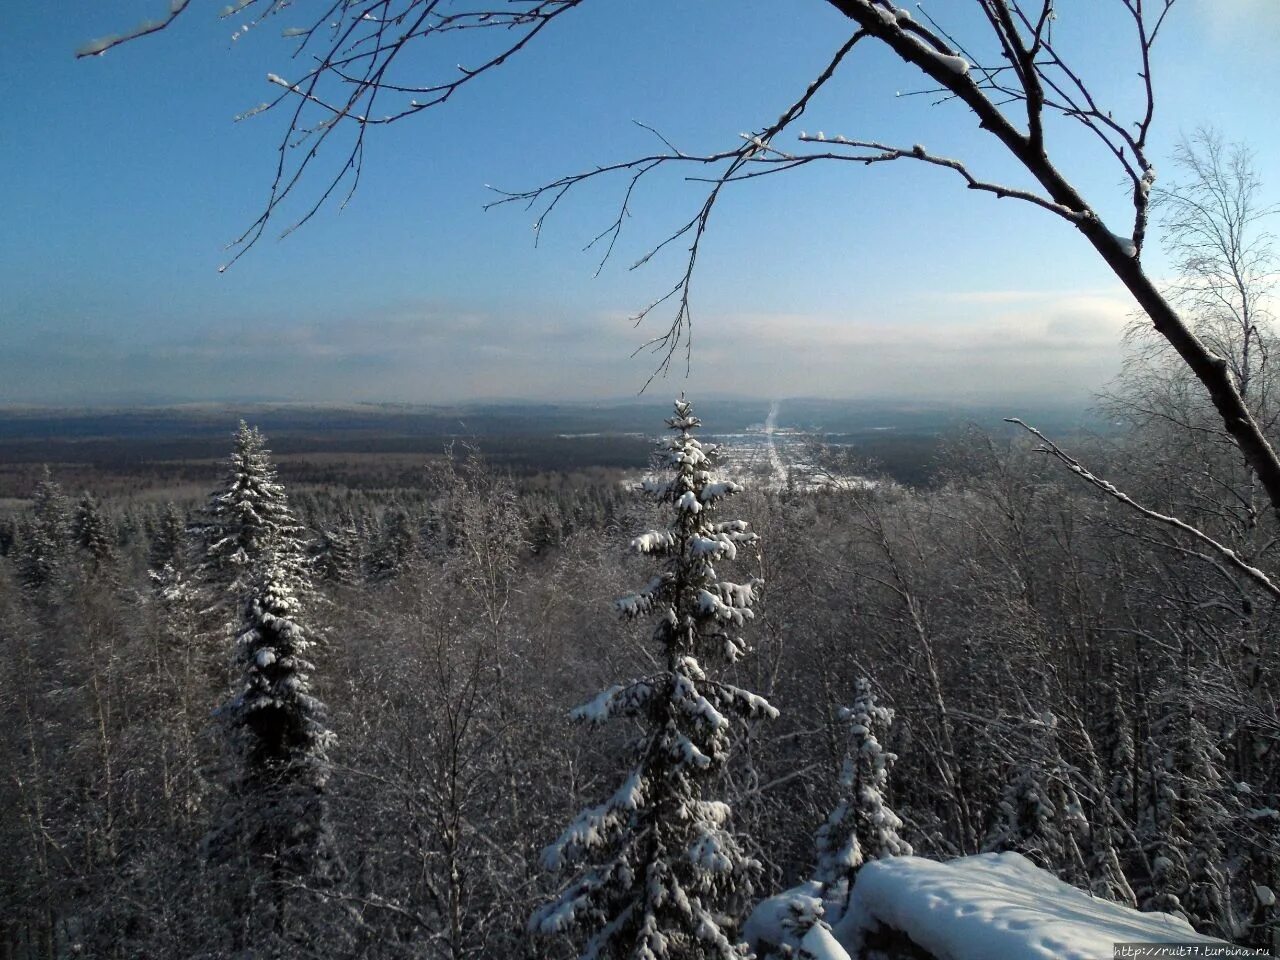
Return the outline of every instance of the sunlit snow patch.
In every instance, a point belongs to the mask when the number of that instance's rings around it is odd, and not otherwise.
[[[1094,897],[1063,882],[1016,853],[978,855],[941,863],[917,857],[890,858],[866,864],[857,877],[848,911],[834,926],[835,937],[856,957],[866,940],[897,930],[939,960],[1095,960],[1110,956],[1116,942],[1202,943],[1223,945],[1222,941],[1198,934],[1185,921],[1163,913],[1144,913]]]

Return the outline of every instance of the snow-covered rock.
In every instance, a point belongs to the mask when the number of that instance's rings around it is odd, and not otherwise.
[[[812,880],[760,902],[743,927],[743,935],[759,956],[830,960],[869,957],[906,940],[936,960],[1095,960],[1111,956],[1114,942],[1189,943],[1224,946],[1225,942],[1197,933],[1184,920],[1162,913],[1143,913],[1091,895],[1067,884],[1015,853],[997,853],[939,862],[913,856],[890,857],[866,863],[858,872],[848,904],[823,900],[823,887]]]
[[[1055,878],[1015,852],[965,857],[943,863],[916,857],[894,857],[868,863],[858,873],[848,909],[832,927],[836,937],[851,956],[859,956],[866,938],[886,929],[899,932],[939,960],[1093,960],[1110,956],[1115,942],[1164,942],[1220,944],[1224,942],[1196,933],[1184,920],[1160,913],[1144,913],[1094,897]]]

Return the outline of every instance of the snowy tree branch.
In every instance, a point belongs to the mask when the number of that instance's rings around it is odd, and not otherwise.
[[[1233,568],[1249,577],[1253,582],[1274,597],[1280,598],[1280,587],[1265,573],[1242,558],[1238,553],[1197,528],[1175,517],[1158,512],[1139,503],[1106,480],[1095,475],[1034,427],[1017,418],[1006,418],[1006,422],[1022,427],[1041,442],[1040,450],[1051,455],[1083,480],[1151,520],[1190,535],[1220,556]]]

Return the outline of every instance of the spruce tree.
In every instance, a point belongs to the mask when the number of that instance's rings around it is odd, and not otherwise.
[[[167,566],[178,572],[187,569],[188,553],[187,520],[184,513],[171,501],[166,504],[163,512],[152,533],[148,561],[150,567],[155,570],[162,570]]]
[[[893,721],[893,711],[875,703],[869,678],[862,678],[857,681],[853,706],[841,709],[840,718],[848,723],[849,749],[841,772],[839,801],[816,835],[817,864],[814,879],[822,886],[825,899],[843,904],[859,867],[866,861],[893,856],[911,855],[912,847],[898,835],[903,823],[888,805],[884,797],[891,767],[897,757],[882,748],[877,735],[885,733]]]
[[[340,879],[342,869],[329,828],[325,788],[331,771],[327,752],[336,739],[325,723],[325,706],[311,694],[310,675],[314,665],[305,658],[315,643],[305,623],[295,574],[284,565],[268,560],[254,582],[244,609],[235,649],[243,680],[239,693],[219,711],[232,747],[235,765],[222,824],[210,837],[211,858],[232,869],[231,909],[239,947],[249,949],[253,956],[275,957],[282,942],[307,940],[315,936],[316,909],[300,899],[307,890],[328,887]]]
[[[1133,829],[1124,819],[1123,807],[1115,800],[1115,794],[1126,795],[1125,779],[1132,775],[1126,770],[1118,769],[1110,781],[1104,772],[1088,738],[1088,775],[1094,802],[1088,837],[1087,870],[1090,891],[1096,896],[1132,907],[1137,907],[1136,895],[1126,875],[1122,841]],[[1113,730],[1107,732],[1107,739],[1114,740],[1116,734]],[[1119,717],[1113,717],[1113,722],[1123,722],[1123,711]],[[1122,756],[1124,749],[1116,742]]]
[[[407,569],[414,555],[417,545],[417,534],[406,510],[401,507],[393,507],[384,514],[376,546],[369,560],[369,579],[375,582],[392,581]]]
[[[1142,834],[1152,868],[1152,888],[1145,908],[1182,913],[1197,929],[1230,937],[1237,935],[1230,920],[1231,909],[1222,838],[1229,830],[1229,816],[1221,801],[1223,757],[1210,733],[1198,717],[1185,689],[1165,695],[1148,744],[1150,803],[1142,822]]]
[[[1063,761],[1057,738],[1057,718],[1048,710],[1035,719],[1032,729],[1036,735],[1031,751],[1016,763],[998,801],[996,820],[986,843],[986,850],[1019,852],[1067,882],[1082,888],[1088,888],[1088,867],[1080,842],[1088,836],[1089,827],[1082,802],[1075,788],[1072,768]]]
[[[359,581],[362,562],[360,551],[359,533],[352,522],[348,521],[336,527],[322,529],[312,551],[313,570],[318,577],[325,581],[347,587],[353,586]]]
[[[1182,820],[1188,830],[1185,841],[1188,876],[1188,889],[1184,902],[1191,921],[1198,929],[1228,937],[1236,934],[1230,919],[1231,909],[1223,838],[1228,832],[1230,818],[1221,800],[1223,781],[1221,769],[1225,759],[1208,730],[1193,711],[1189,710],[1181,735],[1179,801],[1183,811]]]
[[[89,494],[85,493],[77,505],[73,520],[73,532],[76,545],[86,555],[95,571],[113,562],[115,558],[115,538],[110,523],[102,513],[99,503]]]
[[[673,432],[662,459],[671,476],[644,483],[645,493],[675,513],[667,529],[646,532],[631,542],[637,553],[665,558],[661,569],[640,592],[616,602],[623,618],[657,617],[652,637],[664,668],[655,674],[611,687],[572,713],[575,719],[595,725],[619,717],[638,719],[645,731],[633,744],[635,764],[611,797],[583,812],[543,854],[548,869],[581,868],[559,895],[534,913],[529,928],[540,936],[576,931],[587,936],[580,953],[583,958],[634,958],[638,960],[726,960],[750,956],[749,948],[737,939],[737,918],[750,900],[760,865],[744,853],[730,830],[730,806],[708,796],[707,784],[726,761],[734,721],[778,715],[763,698],[709,676],[697,658],[706,654],[732,662],[748,649],[737,631],[750,619],[760,580],[737,583],[721,579],[714,565],[734,560],[740,547],[756,543],[756,536],[742,520],[715,520],[720,501],[742,489],[736,482],[712,479],[714,448],[703,446],[691,433],[701,424],[682,396],[667,423]]]
[[[57,582],[64,571],[72,543],[70,522],[71,518],[69,504],[60,486],[52,477],[46,464],[33,493],[32,518],[23,530],[20,569],[24,581],[29,587],[39,590],[52,586]]]
[[[1138,834],[1150,871],[1149,879],[1138,890],[1140,908],[1147,911],[1158,911],[1187,917],[1185,898],[1188,884],[1188,868],[1185,845],[1186,829],[1179,815],[1176,777],[1176,754],[1162,740],[1168,733],[1172,718],[1172,707],[1167,703],[1162,703],[1159,718],[1151,724],[1150,734],[1144,745],[1143,804],[1139,817]]]
[[[211,609],[233,616],[260,586],[261,578],[268,565],[274,565],[295,590],[310,595],[310,582],[306,568],[303,527],[295,518],[271,460],[264,436],[242,420],[234,437],[234,446],[224,487],[211,496],[198,530],[206,546],[200,572],[211,593]]]
[[[335,739],[324,723],[324,705],[310,695],[310,673],[315,667],[305,657],[315,643],[303,622],[301,601],[288,569],[271,561],[264,569],[245,608],[237,646],[237,661],[244,677],[241,690],[222,712],[242,760],[242,772],[236,788],[253,806],[252,818],[258,820],[251,849],[300,864],[320,842],[321,797],[329,770],[326,751]]]
[[[239,692],[218,711],[233,751],[227,809],[208,841],[211,859],[227,868],[231,883],[228,893],[236,947],[256,956],[273,957],[285,950],[284,942],[305,940],[314,910],[293,906],[306,888],[333,883],[340,870],[327,825],[325,787],[329,772],[327,749],[335,739],[326,726],[324,706],[311,695],[308,653],[316,639],[306,624],[306,603],[315,598],[301,533],[260,433],[242,421],[236,434],[227,483],[210,499],[202,529],[206,546],[201,571],[212,606],[234,630],[236,659],[242,678]]]

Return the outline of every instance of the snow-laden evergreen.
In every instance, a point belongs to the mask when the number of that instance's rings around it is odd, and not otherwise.
[[[611,687],[571,714],[578,721],[597,724],[616,718],[635,718],[645,730],[634,743],[635,764],[611,796],[580,814],[542,856],[547,869],[579,868],[558,897],[534,912],[530,930],[543,936],[574,932],[583,936],[581,957],[644,960],[710,960],[748,957],[751,951],[737,937],[738,920],[752,896],[760,864],[745,854],[730,829],[730,806],[707,795],[706,785],[726,760],[735,721],[778,715],[764,698],[709,676],[697,657],[709,655],[732,663],[748,649],[738,632],[750,618],[761,582],[753,578],[740,583],[721,579],[715,565],[735,560],[740,548],[755,544],[756,536],[742,520],[717,520],[719,502],[742,489],[736,482],[713,479],[714,447],[704,447],[692,434],[701,423],[682,396],[667,423],[673,433],[664,447],[665,478],[644,482],[645,493],[674,511],[668,527],[639,535],[630,546],[639,553],[662,558],[662,568],[641,591],[616,602],[624,618],[657,617],[653,639],[666,668],[652,675]]]
[[[321,530],[312,552],[312,568],[316,576],[324,581],[346,587],[354,586],[360,581],[362,561],[360,535],[353,522],[347,520],[340,525]]]
[[[1221,767],[1225,760],[1212,735],[1195,713],[1189,710],[1186,718],[1182,753],[1178,767],[1180,784],[1179,799],[1185,810],[1183,819],[1188,829],[1187,843],[1188,891],[1185,902],[1191,922],[1199,929],[1216,931],[1231,938],[1238,935],[1237,924],[1232,917],[1227,895],[1226,860],[1222,838],[1228,831],[1229,814],[1221,801],[1223,781]]]
[[[234,935],[236,946],[273,957],[282,940],[306,941],[305,918],[312,912],[295,905],[302,891],[331,885],[342,871],[329,830],[325,787],[331,770],[327,753],[335,738],[326,725],[324,705],[311,695],[309,652],[317,643],[306,621],[307,605],[315,596],[298,524],[291,512],[283,485],[278,482],[261,434],[242,422],[238,431],[227,486],[209,502],[203,575],[215,612],[240,607],[235,633],[235,660],[241,676],[239,691],[218,711],[233,751],[228,803],[221,822],[208,839],[213,860],[227,867],[232,915],[243,920]]]
[[[878,737],[887,731],[893,720],[893,710],[876,704],[869,679],[861,678],[857,681],[853,705],[840,711],[840,719],[848,724],[849,750],[841,771],[839,801],[816,835],[817,862],[814,879],[822,885],[825,899],[843,903],[856,872],[864,862],[890,856],[912,855],[912,846],[898,835],[903,823],[887,803],[885,797],[890,770],[897,756],[883,749]]]
[[[294,576],[279,564],[268,563],[257,579],[245,608],[235,649],[243,680],[238,693],[219,712],[232,748],[234,766],[222,822],[208,840],[213,861],[223,866],[231,917],[235,918],[233,944],[253,956],[294,956],[287,944],[308,944],[316,938],[315,922],[328,914],[308,902],[308,893],[332,887],[344,874],[330,829],[326,789],[330,773],[328,751],[336,739],[325,723],[325,706],[311,694],[309,651],[315,645],[302,618],[302,603],[290,584]]]
[[[188,569],[189,547],[186,516],[171,500],[166,505],[154,529],[148,559],[149,566],[154,570],[162,570],[167,566],[179,571]]]
[[[1143,907],[1184,915],[1199,929],[1215,930],[1229,936],[1239,935],[1227,898],[1226,858],[1221,838],[1226,833],[1229,816],[1221,800],[1223,777],[1219,769],[1224,759],[1212,736],[1186,701],[1162,702],[1147,749],[1147,805],[1140,818],[1139,831],[1151,865],[1151,882]]]
[[[115,558],[115,533],[109,521],[103,514],[99,502],[86,492],[77,505],[73,519],[73,534],[77,547],[84,553],[95,570],[111,563]]]
[[[394,580],[408,569],[418,548],[418,535],[408,513],[403,507],[393,506],[384,513],[372,554],[368,559],[368,576],[374,583]]]
[[[279,482],[263,434],[241,421],[234,437],[234,448],[230,457],[228,474],[223,488],[211,496],[199,528],[205,547],[201,571],[211,593],[211,608],[230,613],[238,610],[255,590],[266,567],[272,564],[295,592],[311,593],[303,537],[304,529],[293,514],[283,485]]]
[[[913,855],[913,847],[898,834],[903,824],[886,800],[889,774],[897,755],[883,749],[879,739],[892,726],[894,711],[876,703],[869,678],[857,680],[853,705],[839,709],[838,718],[847,728],[848,748],[841,770],[836,804],[815,835],[816,862],[812,880],[768,899],[757,907],[745,932],[764,960],[812,960],[816,957],[847,958],[843,950],[833,945],[831,927],[844,915],[857,874],[865,863],[888,857]]]
[[[270,563],[263,573],[246,608],[237,644],[237,661],[242,671],[243,687],[223,712],[244,764],[238,790],[253,797],[254,816],[262,821],[263,841],[279,856],[285,848],[304,847],[313,842],[319,827],[317,798],[323,790],[329,770],[326,750],[335,739],[324,723],[324,706],[310,694],[310,673],[314,668],[305,655],[315,645],[301,619],[301,604],[283,567]]]
[[[33,493],[33,505],[31,521],[22,528],[22,547],[19,564],[24,583],[35,590],[50,587],[58,581],[66,564],[71,544],[71,516],[69,504],[60,486],[51,476],[49,469],[46,465]]]
[[[1058,720],[1052,712],[1045,711],[1032,721],[1030,728],[1031,743],[1027,755],[1017,761],[1003,789],[996,811],[996,819],[986,842],[987,851],[1019,853],[1068,882],[1083,888],[1088,886],[1086,856],[1082,846],[1089,836],[1089,825],[1082,801],[1073,782],[1073,771],[1063,759],[1058,738]]]

